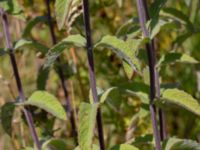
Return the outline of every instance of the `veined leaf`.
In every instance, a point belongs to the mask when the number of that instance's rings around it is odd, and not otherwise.
[[[48,17],[46,16],[39,16],[37,17],[36,17],[28,22],[22,34],[22,37],[28,37],[30,35],[31,31],[33,28],[34,26],[35,28],[35,25],[41,22],[47,22],[48,21]]]
[[[21,104],[24,105],[32,105],[45,110],[46,111],[57,117],[61,119],[66,120],[66,113],[63,107],[59,101],[58,102],[57,98],[47,92],[43,91],[36,91],[28,98],[29,99]]]
[[[194,64],[199,63],[196,59],[186,54],[178,53],[169,53],[165,55],[161,57],[161,58],[158,63],[158,66],[161,65],[169,64],[177,62],[186,63],[190,63]]]
[[[186,109],[187,110],[188,110],[194,113],[195,114],[200,116],[200,106],[197,100],[192,97],[192,96],[185,92],[181,90],[174,88],[176,89],[168,89],[164,90],[161,97],[161,101],[165,103],[166,102],[168,102],[173,103]]]
[[[64,24],[69,10],[68,11],[69,7],[69,1],[71,0],[56,0],[55,5],[56,18],[59,30],[62,29],[62,28]]]
[[[129,144],[122,144],[118,145],[115,145],[115,146],[110,149],[112,150],[140,150],[138,148]]]
[[[49,51],[47,55],[47,57],[46,61],[44,65],[45,68],[51,66],[53,63],[60,55],[64,50],[66,48],[71,44],[73,44],[79,47],[85,47],[86,43],[86,42],[85,38],[78,34],[76,35],[71,35],[64,39],[60,42],[52,47]]]
[[[200,150],[200,144],[195,141],[190,140],[186,139],[180,139],[173,137],[166,140],[168,141],[165,141],[164,146],[164,150]]]
[[[9,102],[7,103],[5,103],[1,108],[1,120],[2,126],[5,132],[11,136],[12,128],[12,119],[15,108],[15,105],[13,103]]]
[[[81,103],[79,111],[79,121],[78,136],[79,146],[81,150],[92,150],[92,140],[94,132],[95,124],[96,120],[96,116],[98,107],[98,104],[96,103],[92,104],[86,103]]]
[[[137,55],[137,46],[141,44],[142,41],[135,40],[131,39],[126,40],[128,41],[124,41],[120,39],[119,39],[114,36],[107,35],[102,38],[101,41],[96,44],[95,47],[100,46],[104,46],[110,48],[114,51],[113,52],[117,54],[117,56],[128,63],[135,71],[139,72],[141,68],[140,63],[136,55]]]

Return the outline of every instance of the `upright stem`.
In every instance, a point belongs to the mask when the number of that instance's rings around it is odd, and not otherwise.
[[[167,135],[166,131],[165,116],[164,111],[163,113],[162,109],[159,108],[158,111],[159,116],[160,132],[161,141],[164,141],[162,140],[166,139]],[[154,66],[155,72],[155,81],[156,97],[158,97],[159,99],[160,95],[160,87],[159,78],[159,74],[155,67]],[[146,21],[146,22],[150,20],[150,16],[148,10],[148,8],[146,0],[143,0],[144,9],[146,16],[145,15]],[[155,42],[153,38],[151,42],[152,46],[151,48],[150,52],[151,51],[153,55],[155,60],[154,65],[155,66],[156,61],[156,57]]]
[[[12,65],[13,70],[16,82],[18,90],[20,101],[21,102],[25,101],[25,96],[23,90],[23,88],[21,82],[16,61],[14,54],[14,53],[10,36],[9,30],[9,26],[7,16],[3,9],[0,8],[0,13],[2,17],[3,25],[4,34],[6,41],[6,46],[9,51],[10,60]],[[41,146],[35,129],[32,116],[30,112],[27,109],[23,108],[23,111],[25,115],[25,117],[29,126],[29,127],[32,137],[37,149],[40,150],[41,150]]]
[[[67,107],[67,114],[70,119],[71,126],[72,130],[72,134],[75,140],[75,143],[78,144],[77,141],[77,136],[76,125],[74,115],[74,111],[72,107],[71,108],[71,103],[70,98],[68,92],[67,86],[65,82],[64,72],[63,71],[62,67],[59,66],[58,69],[58,74],[61,81],[62,87],[63,89]],[[54,44],[58,43],[57,42],[57,40],[55,34],[54,27],[52,22],[50,6],[50,0],[46,0],[46,5],[48,13],[48,21],[51,34],[52,42]],[[61,64],[59,56],[56,61]]]
[[[95,103],[98,103],[98,98],[96,86],[96,81],[94,68],[93,51],[93,46],[91,36],[90,18],[89,9],[89,4],[88,0],[83,0],[83,6],[84,12],[83,14],[85,26],[85,31],[86,35],[87,45],[86,44],[87,49],[88,65],[89,71],[90,85],[93,97]],[[97,112],[97,123],[99,138],[100,149],[103,150],[105,150],[104,141],[103,129],[102,120],[101,112],[100,107]]]
[[[156,93],[158,92],[158,94],[160,93],[159,82],[158,76],[155,65],[156,63],[156,56],[154,46],[152,40],[151,43],[147,43],[146,46],[148,57],[149,66],[150,78],[150,109],[151,117],[155,139],[156,145],[156,150],[161,150],[161,142],[160,135],[162,135],[163,134],[159,134],[158,126],[156,116],[156,108],[153,102],[157,95]],[[146,0],[137,0],[137,6],[139,17],[140,24],[144,37],[149,37],[149,33],[147,28],[146,27],[147,20],[149,19],[149,15],[147,9],[147,4]],[[162,116],[159,115],[160,119],[163,119]],[[159,111],[160,114],[163,111]],[[161,120],[161,124],[159,125],[163,125]],[[161,130],[163,131],[163,129],[161,126]]]

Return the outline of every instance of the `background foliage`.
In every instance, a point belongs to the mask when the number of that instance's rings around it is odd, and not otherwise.
[[[92,36],[94,47],[95,69],[98,91],[101,102],[106,149],[127,149],[127,145],[113,146],[117,144],[128,143],[137,147],[143,150],[152,150],[154,146],[150,116],[148,108],[149,75],[145,48],[145,44],[150,39],[143,39],[139,25],[136,4],[136,0],[90,0],[90,10],[91,16]],[[66,105],[64,95],[59,77],[57,73],[58,64],[64,69],[64,73],[72,106],[75,111],[75,115],[77,127],[84,126],[86,129],[93,128],[94,121],[89,120],[96,114],[96,104],[88,103],[93,101],[90,91],[88,75],[87,60],[84,35],[84,24],[82,14],[78,12],[78,17],[71,23],[62,11],[68,12],[72,7],[60,8],[68,5],[62,4],[59,0],[51,1],[51,7],[54,27],[59,44],[52,46],[51,37],[46,16],[47,12],[45,1],[41,0],[10,0],[9,2],[3,1],[0,2],[1,6],[8,9],[9,17],[10,29],[16,57],[25,93],[28,101],[24,103],[31,103],[31,98],[39,98],[41,93],[32,93],[37,90],[46,90],[57,98],[63,106]],[[194,146],[196,142],[200,142],[200,133],[199,106],[196,100],[200,100],[200,82],[199,61],[200,55],[199,51],[200,43],[200,19],[199,0],[165,1],[159,0],[154,5],[149,1],[150,12],[152,19],[147,25],[151,32],[151,38],[155,39],[156,50],[157,54],[157,68],[159,71],[161,84],[162,98],[170,100],[156,104],[165,109],[167,132],[169,137],[174,137],[163,143],[165,149],[181,149],[180,145],[188,142]],[[37,131],[41,141],[46,141],[50,138],[49,145],[54,142],[63,147],[57,149],[73,149],[76,147],[71,132],[71,128],[69,118],[62,120],[63,111],[54,114],[57,118],[36,107],[31,107]],[[33,145],[26,122],[24,120],[19,107],[15,109],[11,106],[9,112],[15,112],[12,118],[12,131],[5,131],[2,126],[2,118],[1,116],[0,137],[0,149],[10,150],[21,149],[27,147],[33,147]],[[5,103],[15,101],[18,96],[13,74],[11,70],[9,58],[5,51],[5,43],[2,26],[0,26],[0,70],[0,99],[1,113],[3,113],[3,107]],[[89,130],[87,134],[86,144],[89,140],[93,139],[92,143],[98,145],[98,135],[96,130],[94,130],[94,139]],[[165,88],[176,88],[180,89],[175,94]],[[57,64],[54,60],[59,54],[61,57],[61,63]],[[81,123],[87,122],[88,120],[92,122],[89,127],[85,126]],[[46,107],[40,104],[30,104],[30,105]],[[179,139],[190,139],[194,141],[182,141]],[[92,116],[83,115],[85,113],[93,113]],[[79,5],[79,1],[76,1],[75,7]],[[169,143],[175,143],[171,148]],[[46,70],[41,68],[45,64]],[[86,146],[82,140],[82,147]],[[81,112],[83,116],[77,114]],[[131,150],[136,148],[130,147]],[[181,91],[185,91],[183,95]],[[193,99],[195,104],[192,103]]]

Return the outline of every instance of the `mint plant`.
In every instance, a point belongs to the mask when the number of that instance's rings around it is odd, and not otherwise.
[[[90,1],[86,0],[57,0],[53,1],[47,0],[30,1],[20,0],[10,0],[8,1],[0,1],[0,10],[1,18],[0,35],[1,39],[0,44],[0,85],[2,89],[0,93],[0,125],[1,140],[0,149],[45,150],[128,150],[199,150],[199,124],[200,106],[198,101],[200,97],[199,90],[199,30],[199,0],[176,1],[158,0],[153,1],[139,0],[134,1],[130,0],[125,1],[119,0],[115,1],[97,0]],[[17,86],[11,81],[14,76]],[[9,69],[10,63],[13,69]]]

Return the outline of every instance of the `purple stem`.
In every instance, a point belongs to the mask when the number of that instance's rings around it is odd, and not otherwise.
[[[75,140],[76,145],[78,144],[77,137],[76,125],[74,115],[74,111],[71,106],[71,102],[69,96],[67,87],[65,81],[64,73],[61,67],[58,67],[58,74],[61,81],[62,87],[64,92],[66,103],[67,110],[67,114],[70,119],[71,126],[72,130],[72,134]],[[46,0],[46,4],[48,16],[49,27],[50,29],[52,41],[53,44],[56,44],[57,43],[57,39],[56,38],[53,24],[51,16],[50,4],[50,0]],[[56,61],[60,64],[60,58],[58,57]]]
[[[85,25],[85,29],[87,44],[86,46],[87,50],[88,64],[89,72],[90,86],[92,91],[93,99],[95,103],[98,103],[98,98],[96,86],[96,81],[94,67],[93,50],[93,46],[91,36],[90,18],[89,9],[89,4],[88,0],[83,0],[83,7],[84,11],[83,16]],[[100,107],[97,112],[97,123],[99,138],[100,149],[103,150],[105,150],[104,139],[103,130],[102,119]]]
[[[160,129],[160,133],[161,141],[165,140],[167,136],[166,128],[165,119],[165,115],[162,109],[159,108],[158,113],[159,117]],[[159,99],[160,95],[160,87],[159,78],[159,74],[155,67],[154,66],[155,72],[155,82],[156,82],[155,84],[156,88],[155,86],[156,92],[156,97],[158,97]],[[148,9],[146,0],[143,0],[144,9],[145,13],[146,22],[150,20],[150,17]],[[152,52],[154,56],[155,62],[156,64],[156,57],[155,42],[153,38],[151,42],[152,46],[152,47],[150,51]]]
[[[20,102],[24,102],[25,100],[25,96],[23,90],[23,88],[21,82],[16,61],[14,54],[13,47],[12,49],[12,44],[8,27],[9,27],[7,16],[3,9],[1,7],[0,9],[0,13],[2,17],[3,26],[4,34],[6,41],[6,46],[9,51],[10,60],[11,62],[14,74],[17,86],[20,100]],[[27,109],[23,108],[23,111],[27,122],[31,133],[32,137],[37,149],[40,150],[41,150],[41,146],[35,129],[32,116],[30,112]]]
[[[156,150],[161,150],[161,140],[160,136],[164,134],[161,133],[159,134],[158,126],[156,118],[156,108],[153,102],[156,97],[156,96],[160,96],[160,89],[158,75],[157,73],[155,63],[156,65],[156,57],[153,41],[150,41],[152,42],[146,44],[146,46],[148,57],[149,66],[150,80],[150,109],[151,117],[155,139],[156,145]],[[148,30],[146,27],[147,20],[149,20],[149,15],[147,9],[147,4],[146,0],[137,0],[137,7],[139,16],[139,20],[140,24],[144,37],[150,37],[149,34]],[[163,127],[163,114],[161,110],[159,110],[159,113],[162,113],[161,117],[159,114],[160,120],[161,130],[159,131],[163,132],[164,131],[162,125]]]

